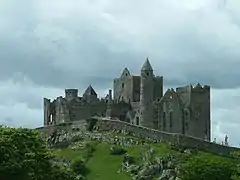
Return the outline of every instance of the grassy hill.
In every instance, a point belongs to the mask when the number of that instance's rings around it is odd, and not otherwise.
[[[99,132],[81,131],[76,129],[71,131],[58,129],[50,134],[42,133],[38,131],[24,128],[18,128],[0,127],[0,179],[23,180],[119,180],[170,180],[240,180],[240,160],[239,162],[240,153],[236,151],[226,157],[219,156],[193,149],[187,149],[183,147],[184,145],[166,143],[152,140],[154,139],[145,140],[130,136],[125,131]]]
[[[84,176],[90,180],[120,180],[143,179],[163,179],[168,176],[176,180],[177,168],[185,165],[193,158],[203,160],[213,160],[217,162],[234,162],[239,163],[237,159],[232,159],[194,150],[179,149],[170,145],[165,143],[145,141],[132,137],[121,134],[111,133],[89,133],[87,137],[79,141],[73,143],[69,146],[64,148],[52,149],[56,156],[62,159],[66,159],[72,162],[76,161],[80,159],[83,161],[87,170]],[[129,159],[133,161],[126,160],[126,154]],[[161,168],[161,173],[159,175],[159,168]],[[127,164],[127,167],[122,164]]]

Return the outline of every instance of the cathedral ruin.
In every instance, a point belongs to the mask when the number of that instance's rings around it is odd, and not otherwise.
[[[87,88],[81,97],[78,96],[78,89],[65,89],[65,97],[58,97],[52,101],[50,99],[44,98],[44,126],[59,124],[64,122],[83,121],[91,117],[96,116],[106,117],[123,121],[133,124],[163,131],[173,133],[179,133],[191,136],[210,141],[211,132],[210,109],[210,86],[197,84],[196,86],[190,85],[174,89],[172,88],[163,93],[163,76],[155,76],[153,69],[148,59],[147,58],[141,69],[140,76],[132,75],[127,68],[125,68],[119,78],[115,78],[113,84],[113,92],[109,89],[109,94],[104,98],[98,98],[97,94],[91,85]]]

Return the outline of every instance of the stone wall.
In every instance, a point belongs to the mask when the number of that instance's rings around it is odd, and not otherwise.
[[[153,139],[169,142],[171,142],[184,147],[187,148],[196,148],[200,150],[204,151],[221,155],[229,155],[230,152],[235,151],[239,151],[240,149],[238,148],[233,147],[225,146],[200,139],[193,137],[180,134],[176,133],[168,133],[144,127],[138,126],[124,122],[123,122],[116,120],[111,120],[103,118],[99,119],[99,120],[96,125],[97,126],[98,126],[100,131],[108,131],[113,129],[120,130],[125,130],[134,134],[134,136],[142,138],[143,137],[147,137]]]
[[[162,131],[151,129],[144,127],[138,126],[128,123],[117,120],[112,120],[105,118],[96,117],[95,119],[99,119],[98,120],[95,126],[98,127],[99,132],[100,131],[110,131],[114,129],[117,130],[124,130],[133,134],[133,136],[141,138],[148,138],[173,143],[177,145],[182,146],[185,148],[196,148],[203,151],[221,155],[229,155],[230,152],[235,151],[239,151],[240,149],[238,148],[225,146],[218,144],[206,141],[196,138],[189,136],[184,135],[175,133],[167,133]],[[86,123],[87,122],[84,121],[80,122],[70,123],[62,125],[49,126],[42,128],[37,128],[42,132],[48,134],[52,132],[57,129],[71,130],[74,128],[78,128],[82,130],[86,130]]]
[[[36,128],[36,130],[37,130],[41,133],[46,134],[44,135],[49,135],[53,133],[53,132],[57,130],[72,131],[75,127],[75,129],[77,128],[82,131],[85,131],[86,130],[86,126],[87,122],[84,120],[80,120],[82,121],[70,122],[54,125],[50,125],[42,127]]]

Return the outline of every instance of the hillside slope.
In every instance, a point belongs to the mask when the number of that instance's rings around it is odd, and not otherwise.
[[[125,180],[138,179],[147,180],[158,179],[156,180],[170,179],[174,180],[179,178],[178,176],[181,166],[187,163],[189,159],[193,158],[206,159],[213,159],[220,162],[233,161],[239,161],[195,150],[183,149],[161,142],[152,142],[135,138],[121,133],[111,132],[106,133],[92,132],[79,132],[78,137],[70,144],[59,144],[59,148],[53,150],[54,153],[66,161],[74,161],[81,160],[85,163],[86,170],[83,174],[88,180]],[[64,137],[61,141],[64,142]]]

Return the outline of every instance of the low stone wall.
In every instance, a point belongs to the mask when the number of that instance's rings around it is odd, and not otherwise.
[[[147,127],[137,126],[132,124],[117,120],[99,119],[98,120],[95,126],[99,128],[97,129],[100,131],[109,131],[114,129],[117,130],[124,130],[128,132],[133,134],[133,136],[141,138],[147,138],[170,142],[175,142],[177,139],[178,134],[170,133],[168,133],[152,129],[146,128]]]
[[[98,120],[95,125],[95,126],[98,130],[99,131],[110,131],[114,129],[117,130],[124,130],[132,134],[134,137],[145,138],[153,139],[161,141],[170,142],[183,147],[188,148],[196,148],[200,150],[216,154],[227,156],[230,152],[235,151],[239,151],[240,149],[238,148],[225,146],[218,144],[206,141],[193,137],[175,133],[169,133],[144,127],[138,126],[128,123],[117,120],[113,120],[105,118],[95,117],[94,118]],[[67,123],[60,125],[48,126],[46,127],[36,128],[45,134],[49,134],[56,130],[56,129],[61,130],[71,131],[73,128],[77,128],[81,130],[86,130],[86,121],[80,121],[72,123]]]
[[[226,156],[231,152],[236,151],[240,151],[240,149],[238,148],[226,146],[210,142],[200,139],[193,137],[175,133],[168,133],[161,131],[156,130],[130,124],[125,122],[114,120],[104,119],[100,119],[99,117],[99,120],[96,125],[97,126],[98,126],[100,131],[108,131],[113,129],[120,130],[125,130],[129,132],[134,134],[134,136],[142,138],[145,137],[162,141],[171,142],[177,145],[182,146],[186,148],[196,148],[203,151]]]
[[[178,134],[178,140],[179,144],[187,148],[196,148],[200,150],[212,153],[215,153],[221,155],[226,156],[230,155],[231,152],[236,151],[240,151],[240,149],[235,147],[226,146],[211,142],[200,139],[193,137],[187,136],[180,134]]]
[[[85,131],[86,129],[86,124],[87,124],[85,120],[81,120],[81,121],[72,122],[59,124],[57,125],[50,125],[42,127],[37,128],[35,129],[46,135],[52,134],[54,131],[58,130],[71,131],[75,128],[76,129],[80,129],[78,130]]]

